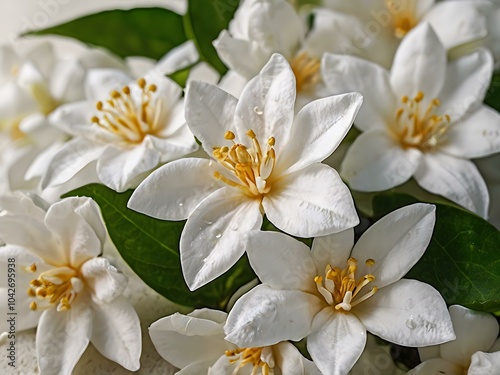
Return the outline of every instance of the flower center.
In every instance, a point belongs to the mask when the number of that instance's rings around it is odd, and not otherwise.
[[[30,309],[35,310],[51,308],[55,303],[57,311],[66,311],[71,308],[71,304],[78,293],[82,291],[84,286],[83,281],[78,277],[78,273],[74,269],[67,267],[58,267],[42,273],[37,278],[30,281],[30,286],[28,289],[28,295],[37,299],[37,302],[33,301],[30,304]],[[37,268],[35,262],[32,265],[26,268],[29,272],[34,273]]]
[[[263,348],[248,348],[232,350],[228,350],[224,353],[229,358],[229,362],[232,364],[238,363],[238,365],[233,372],[232,375],[236,375],[243,366],[250,365],[254,368],[251,375],[257,375],[260,367],[260,373],[263,375],[273,375],[274,360],[271,348],[267,347]]]
[[[124,86],[121,91],[112,91],[108,100],[104,102],[100,101],[96,103],[96,108],[99,113],[91,119],[92,123],[104,130],[119,137],[124,142],[130,144],[137,144],[142,142],[146,135],[150,134],[153,135],[159,132],[159,123],[162,116],[162,103],[161,99],[153,100],[154,93],[157,91],[157,86],[153,84],[148,84],[144,78],[140,78],[137,82],[138,86],[141,90],[139,98],[133,98],[131,94],[131,90],[129,86]]]
[[[307,52],[303,51],[293,57],[290,63],[291,68],[295,76],[296,80],[296,88],[297,92],[307,91],[307,90],[311,89],[314,85],[318,83],[321,77],[320,74],[320,68],[321,64],[320,59],[310,56]]]
[[[222,181],[228,185],[241,189],[246,194],[252,197],[261,197],[271,190],[271,185],[267,181],[274,169],[276,157],[274,148],[275,142],[275,137],[270,137],[267,141],[266,149],[264,153],[254,132],[250,129],[246,134],[251,139],[253,147],[249,148],[242,144],[239,144],[234,141],[236,135],[230,131],[225,132],[225,139],[230,140],[233,144],[230,148],[226,146],[222,147],[214,147],[213,156],[219,163],[233,174],[239,180],[237,182],[224,176],[218,172],[213,173],[215,178]]]
[[[435,109],[440,106],[440,101],[436,98],[432,99],[428,106],[422,114],[421,108],[420,104],[424,97],[423,92],[418,92],[416,96],[412,99],[405,96],[401,99],[403,106],[396,111],[396,120],[393,126],[393,132],[396,137],[404,148],[414,147],[426,152],[432,151],[438,146],[442,144],[446,141],[446,137],[450,124],[450,116],[446,114],[442,115],[435,115]]]
[[[386,5],[387,9],[391,12],[392,18],[392,22],[394,30],[394,34],[397,38],[401,39],[413,28],[419,23],[416,16],[416,0],[386,0]]]
[[[347,267],[342,270],[337,267],[333,268],[328,264],[325,269],[325,277],[317,276],[314,278],[318,291],[325,299],[328,304],[334,306],[336,310],[350,311],[353,307],[364,301],[372,296],[377,292],[378,288],[374,285],[370,291],[357,298],[356,298],[364,287],[371,283],[375,280],[375,275],[367,274],[356,280],[357,260],[350,257],[347,261]],[[376,262],[372,259],[368,259],[365,263],[369,267],[373,266]]]

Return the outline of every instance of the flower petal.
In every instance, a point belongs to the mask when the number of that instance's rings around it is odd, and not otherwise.
[[[484,218],[487,217],[489,202],[489,194],[485,183],[476,166],[470,161],[446,155],[442,153],[434,153],[432,154],[426,153],[421,160],[421,163],[414,176],[420,186],[432,193],[440,195],[476,213]]]
[[[354,247],[351,256],[359,261],[359,275],[371,274],[375,276],[375,283],[379,289],[400,279],[414,266],[424,253],[431,239],[435,222],[435,205],[420,203],[398,209],[385,216],[365,231]],[[369,268],[364,262],[369,259],[375,260],[375,264]]]
[[[36,335],[36,347],[40,374],[70,374],[83,353],[89,344],[92,328],[93,311],[82,301],[84,303],[73,303],[70,310],[59,312],[54,308],[45,311],[41,316]]]
[[[242,232],[260,228],[262,224],[262,215],[260,211],[260,204],[258,200],[249,199],[247,195],[232,187],[224,187],[213,193],[198,205],[189,217],[183,230],[180,241],[180,252],[183,274],[188,287],[193,291],[224,273],[241,257],[245,250],[245,245],[240,241]]]
[[[359,318],[368,331],[390,342],[404,346],[417,347],[440,344],[455,339],[451,320],[443,298],[433,287],[419,281],[402,279],[381,289],[373,296],[353,308],[352,312]]]
[[[341,231],[353,227],[359,223],[359,219],[355,210],[351,194],[334,169],[326,165],[317,163],[299,171],[286,175],[279,180],[273,183],[271,192],[264,197],[262,204],[270,221],[280,229],[292,235],[302,237],[316,237]]]
[[[468,375],[488,375],[493,374],[498,372],[500,368],[500,352],[490,353],[476,352],[472,357],[471,364],[468,370]]]
[[[140,322],[136,312],[124,296],[119,296],[110,303],[102,304],[94,304],[93,308],[95,313],[92,330],[91,342],[100,353],[107,358],[119,364],[128,370],[133,371],[137,371],[140,367],[140,360],[142,345],[142,340]]]
[[[456,340],[440,345],[440,356],[445,360],[466,367],[470,364],[470,359],[474,353],[479,351],[486,352],[490,350],[497,338],[499,331],[499,324],[493,315],[486,313],[474,311],[459,305],[452,305],[449,310],[456,336]]]
[[[434,358],[436,359],[431,359],[424,362],[408,372],[407,375],[425,375],[434,374],[457,375],[462,375],[464,370],[461,366],[448,362],[440,358]]]
[[[274,137],[276,142],[274,147],[277,156],[288,142],[294,116],[294,109],[296,96],[295,87],[295,77],[288,63],[282,55],[274,54],[258,75],[253,78],[245,87],[242,92],[235,111],[234,121],[238,135],[238,142],[251,145],[249,138],[246,134],[249,129],[253,130],[260,142],[266,142],[270,137]]]
[[[113,266],[109,262],[109,260],[101,257],[97,258],[93,258],[87,261],[81,266],[80,271],[85,280],[86,285],[94,292],[91,295],[96,304],[109,303],[122,294],[126,287],[128,282],[128,278],[120,272]]]
[[[227,322],[224,328],[227,340],[241,347],[257,347],[273,345],[281,341],[287,340],[298,341],[305,337],[310,333],[312,320],[321,307],[321,300],[314,295],[300,291],[283,290],[275,290],[266,285],[259,285],[238,300],[229,314]]]
[[[86,98],[92,103],[106,99],[111,91],[116,90],[121,90],[122,87],[132,82],[132,78],[123,71],[119,69],[105,68],[99,68],[97,69],[90,69],[87,73],[85,84],[85,90]]]
[[[162,166],[145,179],[134,192],[128,202],[128,208],[162,220],[184,220],[189,216],[198,204],[220,187],[212,174],[216,169],[213,160],[189,158],[175,161]]]
[[[414,148],[403,149],[400,145],[393,140],[386,130],[374,130],[360,134],[348,150],[341,167],[341,175],[346,180],[352,189],[365,192],[382,191],[389,189],[402,184],[410,179],[417,169],[421,159],[422,153]]]
[[[246,234],[246,248],[248,257],[251,265],[261,282],[275,289],[286,290],[300,290],[307,292],[315,293],[317,288],[313,278],[317,275],[315,264],[311,256],[311,252],[307,246],[291,237],[277,232],[271,232],[251,231]]]
[[[419,90],[425,94],[423,103],[424,109],[429,101],[437,97],[441,91],[445,80],[447,56],[444,48],[432,28],[427,23],[423,23],[410,31],[400,44],[395,56],[391,71],[391,82],[395,92],[398,97],[406,96],[411,97],[415,96]]]
[[[327,307],[315,316],[312,328],[313,332],[308,337],[307,344],[307,348],[314,362],[323,374],[328,375],[332,375],[347,374],[361,355],[366,343],[366,330],[358,319],[353,314],[345,314],[336,312],[331,307]]]
[[[487,106],[482,105],[480,108],[451,126],[447,134],[447,141],[439,150],[453,156],[469,159],[474,158],[479,158],[500,152],[500,114],[496,111]]]
[[[386,127],[386,122],[390,119],[394,118],[397,106],[397,100],[392,88],[388,71],[380,66],[371,62],[353,56],[341,55],[325,54],[322,61],[322,77],[328,88],[334,93],[340,93],[356,91],[363,95],[363,104],[355,120],[355,126],[364,131],[376,128],[382,129]]]
[[[346,262],[350,256],[352,248],[354,244],[354,230],[351,228],[344,231],[325,236],[317,237],[313,240],[311,251],[312,256],[317,268],[318,275],[323,274],[327,265],[329,265],[333,268],[337,267],[341,269],[345,268]]]
[[[322,161],[332,154],[347,134],[362,103],[362,96],[357,93],[350,93],[316,100],[306,105],[297,115],[293,124],[290,139],[282,154],[278,155],[275,173],[286,170],[286,174],[297,171],[318,162]]]
[[[290,342],[285,341],[279,343],[273,347],[273,352],[275,361],[278,368],[280,368],[282,374],[293,375],[321,375],[315,364],[311,361],[303,357],[297,348]]]

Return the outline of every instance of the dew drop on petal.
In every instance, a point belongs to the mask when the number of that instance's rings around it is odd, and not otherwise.
[[[217,233],[215,236],[215,238],[219,239],[223,236],[222,235],[221,233]]]
[[[254,110],[254,112],[258,115],[262,115],[263,113],[263,111],[259,109],[258,105],[257,107],[256,105],[253,110]]]
[[[233,224],[231,227],[231,230],[236,231],[240,228],[239,227],[237,224]]]
[[[214,222],[207,220],[205,220],[204,218],[203,222],[208,225],[214,224],[212,223]]]
[[[409,316],[411,317],[406,321],[406,325],[410,330],[414,330],[417,326],[417,323],[414,321],[413,316]]]
[[[183,207],[183,203],[179,203],[179,207]]]

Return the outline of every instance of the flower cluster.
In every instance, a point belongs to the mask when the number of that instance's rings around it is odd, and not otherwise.
[[[144,321],[157,352],[183,374],[339,375],[375,373],[394,374],[500,374],[500,346],[498,319],[489,313],[500,310],[498,289],[498,231],[488,221],[489,213],[497,209],[495,188],[471,160],[500,153],[500,112],[485,104],[485,97],[495,90],[493,77],[500,60],[500,4],[487,0],[376,0],[326,0],[322,1],[240,0],[223,28],[205,46],[196,38],[198,21],[193,10],[199,5],[223,17],[228,11],[213,4],[189,3],[181,34],[194,40],[168,48],[167,55],[140,71],[106,52],[91,49],[78,58],[62,59],[48,43],[20,56],[10,46],[0,49],[0,164],[0,266],[17,261],[17,330],[36,328],[36,350],[39,374],[71,374],[90,342],[104,356],[132,372],[141,368],[142,335],[140,317],[124,295],[128,281],[103,251],[108,238],[142,280],[165,297],[195,309],[187,314],[177,311],[154,322]],[[389,347],[418,352],[420,361],[390,355]],[[455,267],[462,287],[449,292],[447,269]],[[130,46],[149,57],[157,42],[153,37],[148,46]],[[0,280],[0,298],[10,293],[8,280]],[[177,274],[174,285],[160,285]],[[386,361],[383,367],[376,361],[381,355]],[[462,260],[454,261],[455,246]],[[1,321],[0,332],[9,330]]]

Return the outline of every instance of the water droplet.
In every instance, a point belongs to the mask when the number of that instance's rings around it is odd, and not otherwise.
[[[256,105],[253,110],[254,110],[254,112],[258,115],[262,115],[263,113],[263,111],[259,109],[258,105],[257,107]]]
[[[219,239],[223,236],[222,235],[221,233],[217,233],[215,237],[215,238]]]
[[[236,231],[240,228],[239,227],[238,224],[234,224],[231,226],[231,230]]]
[[[413,316],[409,316],[411,317],[406,321],[406,325],[410,330],[414,330],[417,326],[417,323],[414,321]]]
[[[213,222],[205,219],[203,220],[205,224],[209,225],[213,224]]]
[[[183,207],[183,203],[179,203],[179,207]]]

